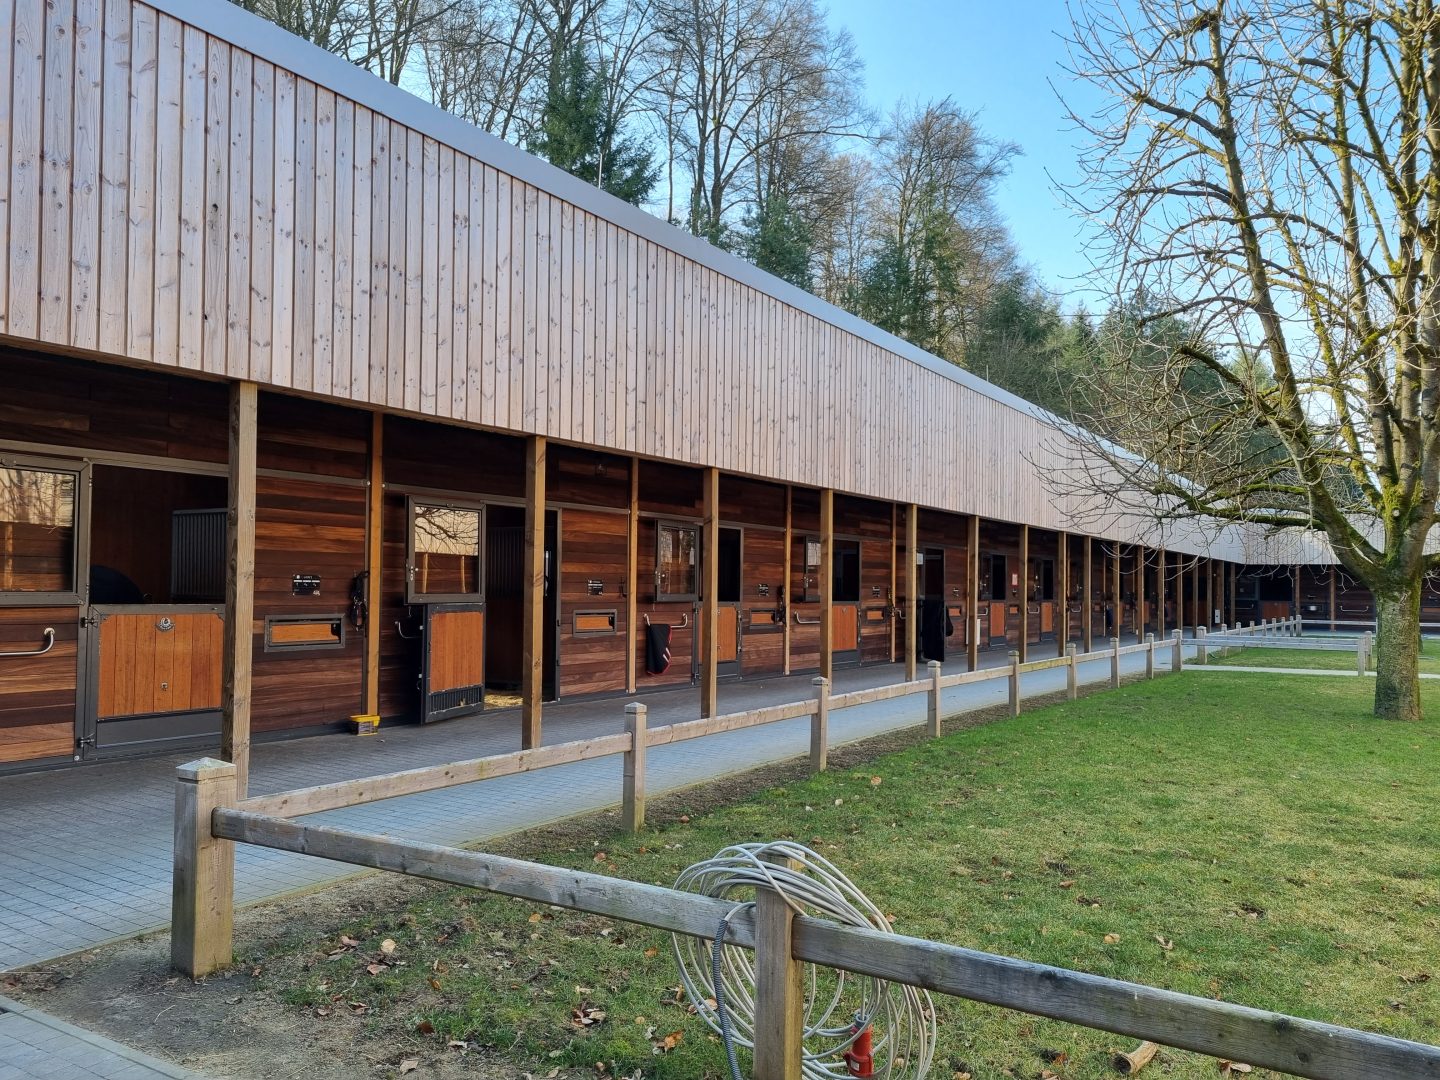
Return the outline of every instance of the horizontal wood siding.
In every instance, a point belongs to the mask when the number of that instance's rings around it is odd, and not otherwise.
[[[1055,528],[1066,527],[1074,500],[1051,493],[1041,479],[1063,461],[1062,433],[1021,407],[943,375],[836,322],[660,243],[559,197],[497,167],[512,152],[417,103],[386,104],[426,131],[371,107],[394,99],[353,88],[371,106],[316,82],[318,71],[341,83],[329,61],[272,30],[256,33],[267,55],[257,56],[188,22],[235,26],[244,16],[119,0],[3,0],[14,46],[0,63],[0,99],[11,112],[1,143],[0,335],[175,369],[192,369],[379,407],[810,486]],[[1208,548],[1200,534],[1170,546]]]
[[[56,631],[55,645],[41,657],[0,658],[0,764],[54,757],[69,757],[75,750],[75,730],[78,618],[77,608],[0,608],[0,652],[30,651],[43,646],[43,630],[52,627]]]

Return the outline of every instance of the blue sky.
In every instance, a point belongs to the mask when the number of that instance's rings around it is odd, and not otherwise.
[[[1061,67],[1068,53],[1060,37],[1070,26],[1064,3],[1054,0],[828,0],[832,25],[843,26],[853,34],[866,67],[867,96],[884,113],[899,99],[922,100],[952,97],[963,107],[978,112],[982,129],[1023,148],[997,197],[1022,256],[1050,288],[1062,293],[1083,292],[1088,265],[1080,251],[1080,221],[1060,204],[1047,172],[1059,179],[1073,179],[1079,133],[1072,131],[1051,83],[1070,96],[1088,88],[1073,86]],[[1093,95],[1082,95],[1076,100],[1093,101]]]

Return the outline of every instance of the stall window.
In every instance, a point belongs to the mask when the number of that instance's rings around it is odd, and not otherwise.
[[[698,595],[699,530],[697,526],[660,523],[657,527],[656,572],[656,601],[694,601]]]
[[[1054,563],[1048,560],[1039,562],[1036,566],[1035,579],[1036,600],[1049,602],[1055,600],[1055,582]]]
[[[860,543],[856,541],[836,541],[834,546],[833,589],[832,597],[835,602],[859,602],[861,584]]]
[[[43,600],[79,603],[81,590],[77,581],[80,502],[82,490],[81,471],[16,463],[0,463],[0,602],[31,603]]]
[[[407,572],[407,602],[474,601],[483,594],[483,507],[476,505],[410,500],[409,557]]]
[[[988,598],[993,601],[1004,601],[1007,596],[1007,561],[1005,555],[989,555],[989,591]]]

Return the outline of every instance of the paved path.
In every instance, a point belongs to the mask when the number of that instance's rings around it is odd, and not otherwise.
[[[0,1080],[166,1080],[195,1077],[199,1075],[141,1053],[4,997],[0,997]]]
[[[0,779],[0,970],[29,965],[167,924],[169,917],[174,768],[202,754],[195,751]],[[619,803],[622,760],[617,756],[315,815],[347,827],[446,845],[471,843]],[[399,726],[366,738],[332,735],[258,744],[253,748],[251,792],[257,794],[519,749],[518,713],[508,711],[426,727]],[[652,795],[803,754],[808,750],[808,718],[650,749],[647,787]],[[237,852],[237,901],[249,903],[351,875],[354,868],[309,857],[242,845]],[[830,716],[831,743],[838,744],[925,722],[924,694],[835,711]],[[560,742],[623,730],[623,698],[548,706],[544,718],[545,743]],[[737,711],[811,696],[810,675],[721,684],[721,711]],[[651,727],[697,716],[697,691],[687,688],[637,695],[648,704]],[[1006,679],[948,689],[943,702],[947,716],[1005,702]],[[901,681],[904,671],[898,664],[837,670],[834,693]],[[1025,675],[1025,695],[1064,690],[1063,667]],[[1109,676],[1109,659],[1080,665],[1081,682],[1101,682]],[[982,653],[982,667],[1007,664],[1003,651]],[[1127,674],[1143,670],[1143,654],[1122,658]],[[1053,644],[1034,650],[1034,659],[1053,654]],[[964,671],[963,653],[946,670]]]

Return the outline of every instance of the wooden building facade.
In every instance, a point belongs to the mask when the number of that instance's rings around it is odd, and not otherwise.
[[[962,653],[973,666],[981,648],[1063,649],[1065,642],[1229,621],[1278,601],[1239,566],[1264,561],[1242,529],[1168,536],[1161,551],[1137,521],[1116,520],[1083,536],[1084,496],[1053,491],[1041,479],[1082,451],[1044,412],[575,180],[220,0],[0,0],[0,218],[0,769],[85,760],[224,736],[226,753],[242,758],[249,738],[334,728],[350,718],[446,719],[518,704],[526,744],[539,740],[542,701],[698,682],[701,710],[714,710],[716,681]],[[1292,607],[1323,591],[1329,612],[1363,603],[1356,590],[1322,567],[1297,574]],[[668,667],[646,654],[654,626],[670,627]]]

